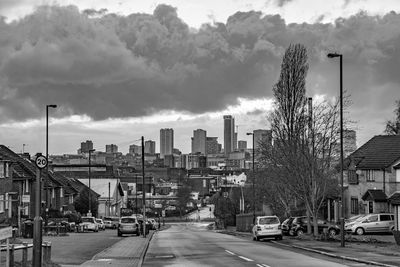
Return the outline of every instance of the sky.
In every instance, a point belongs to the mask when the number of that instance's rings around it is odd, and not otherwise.
[[[105,144],[117,144],[121,152],[127,153],[130,144],[140,145],[140,138],[156,141],[156,151],[159,151],[159,133],[161,128],[174,128],[175,147],[189,154],[194,129],[205,129],[208,136],[216,136],[223,145],[223,115],[231,114],[235,117],[239,140],[246,140],[251,148],[251,136],[246,136],[246,132],[269,128],[267,116],[272,109],[273,101],[272,88],[278,80],[283,53],[290,44],[301,43],[307,47],[309,68],[306,84],[307,95],[314,98],[334,99],[339,93],[339,61],[325,57],[328,52],[343,53],[343,75],[344,87],[353,102],[344,115],[353,121],[359,147],[375,135],[383,134],[386,121],[394,118],[395,101],[400,98],[400,76],[398,72],[400,60],[400,0],[345,0],[331,1],[309,0],[172,0],[168,1],[54,0],[1,0],[0,6],[0,142],[16,152],[44,153],[46,137],[46,105],[57,104],[57,109],[49,108],[49,154],[75,154],[82,141],[92,140],[96,150],[105,151]]]

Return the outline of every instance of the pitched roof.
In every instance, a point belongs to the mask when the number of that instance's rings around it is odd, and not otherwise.
[[[366,193],[362,196],[362,200],[367,201],[384,202],[388,201],[387,200],[387,197],[385,193],[382,190],[378,189],[370,189],[365,192]]]
[[[390,166],[400,159],[400,135],[379,135],[372,138],[349,156],[347,159],[347,163],[351,159],[355,161],[357,169],[382,169],[386,168]]]

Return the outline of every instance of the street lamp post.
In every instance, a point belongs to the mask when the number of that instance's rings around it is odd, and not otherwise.
[[[255,217],[256,219],[255,211],[256,213],[255,200],[255,148],[254,135],[254,131],[251,133],[247,133],[247,135],[252,135],[252,144],[253,148],[252,155],[252,167],[253,181],[252,185],[253,199],[253,223],[255,223]]]
[[[334,58],[339,57],[340,61],[340,172],[341,194],[341,220],[340,224],[341,242],[341,246],[343,247],[345,246],[344,231],[344,215],[345,211],[344,206],[344,184],[343,179],[344,181],[343,174],[343,120],[343,59],[342,61],[343,56],[342,54],[334,53],[330,53],[326,56],[329,58]]]
[[[89,152],[89,173],[88,177],[89,187],[89,203],[88,216],[92,216],[91,209],[91,153],[95,151],[94,149],[89,149],[88,154]]]
[[[48,179],[49,173],[48,165],[47,163],[46,170],[46,177],[45,175],[46,180],[44,184],[45,194],[45,223],[47,226],[48,212],[49,207],[48,202],[48,185],[49,177]],[[51,104],[53,105],[46,105],[46,157],[48,161],[48,116],[49,111],[48,113],[49,108],[57,108],[57,105]]]

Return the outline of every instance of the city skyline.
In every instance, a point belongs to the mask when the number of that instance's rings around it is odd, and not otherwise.
[[[140,144],[141,135],[147,140],[158,140],[157,132],[161,128],[174,128],[174,143],[185,153],[190,152],[192,130],[203,129],[223,143],[223,127],[219,121],[224,114],[232,114],[238,127],[238,140],[252,141],[245,133],[258,129],[269,129],[267,114],[273,107],[273,86],[277,82],[283,53],[290,43],[303,43],[308,51],[309,70],[306,82],[306,93],[316,101],[331,100],[339,95],[339,63],[326,58],[328,52],[343,53],[344,86],[352,103],[345,112],[346,119],[356,122],[358,147],[375,135],[383,134],[386,121],[392,119],[400,81],[397,74],[399,24],[400,2],[388,0],[385,5],[373,0],[357,1],[346,0],[323,4],[319,1],[305,0],[275,1],[234,1],[222,0],[217,3],[174,0],[159,2],[120,1],[119,5],[106,1],[54,1],[48,6],[39,6],[47,1],[15,0],[0,3],[0,14],[5,17],[0,23],[0,92],[1,96],[0,125],[0,141],[16,152],[45,152],[45,105],[58,105],[49,110],[49,154],[75,153],[81,140],[93,140],[96,149],[104,149],[106,144],[117,144],[125,154],[130,143]],[[137,23],[146,18],[150,21],[150,28],[143,32]]]

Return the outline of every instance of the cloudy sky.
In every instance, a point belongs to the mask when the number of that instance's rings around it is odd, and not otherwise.
[[[223,114],[235,115],[240,140],[250,141],[245,132],[269,127],[266,116],[272,105],[272,87],[277,82],[283,53],[290,43],[302,43],[307,47],[310,67],[307,79],[307,96],[329,98],[337,97],[339,89],[339,61],[326,58],[327,52],[338,52],[344,55],[344,86],[350,95],[353,103],[346,115],[355,122],[359,146],[375,135],[382,134],[385,127],[385,121],[394,117],[394,101],[400,98],[400,0],[347,0],[339,1],[301,0],[168,0],[161,1],[60,0],[0,0],[0,123],[0,142],[20,153],[25,145],[25,151],[33,153],[45,151],[45,104],[58,104],[57,109],[50,109],[49,154],[76,153],[81,141],[92,140],[96,149],[105,151],[105,144],[117,144],[121,152],[127,152],[129,144],[141,144],[137,141],[142,135],[147,140],[154,140],[159,151],[159,129],[172,127],[175,132],[175,147],[186,153],[190,152],[190,139],[195,129],[205,129],[208,136],[219,136],[219,142],[223,143]]]

